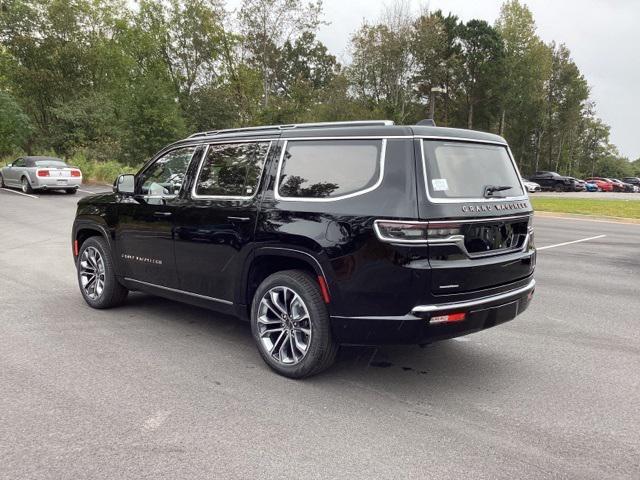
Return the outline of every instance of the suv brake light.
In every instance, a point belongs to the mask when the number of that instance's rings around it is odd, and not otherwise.
[[[49,177],[50,175],[49,170],[45,170],[41,169],[42,170],[37,170],[36,175],[39,177]]]
[[[459,224],[452,223],[448,224],[439,223],[431,225],[427,222],[422,222],[383,220],[376,220],[374,223],[374,229],[379,239],[386,242],[399,243],[425,243],[429,240],[435,240],[448,238],[452,236],[461,234],[461,228]]]
[[[81,175],[81,171],[76,169],[72,170],[71,171],[71,176],[74,177],[80,177]]]

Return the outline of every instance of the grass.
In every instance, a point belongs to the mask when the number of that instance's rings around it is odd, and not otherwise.
[[[535,197],[531,199],[535,211],[577,214],[604,217],[635,219],[640,219],[640,200],[636,199],[623,200],[617,199],[599,199],[577,198]]]

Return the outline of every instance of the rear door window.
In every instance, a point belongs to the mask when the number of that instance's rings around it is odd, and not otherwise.
[[[277,192],[281,198],[318,200],[325,199],[337,199],[368,192],[375,188],[381,180],[383,168],[385,140],[379,139],[359,140],[291,140],[287,142],[278,171],[278,179]]]
[[[219,197],[250,198],[257,191],[269,148],[270,142],[264,142],[229,144],[214,144],[210,145],[200,171],[196,185],[195,192],[196,196]]]
[[[492,198],[511,197],[516,197],[524,195],[518,175],[505,146],[478,143],[423,140],[425,177],[429,196],[434,199],[477,199],[485,197],[486,187],[499,187],[500,189],[493,192]]]

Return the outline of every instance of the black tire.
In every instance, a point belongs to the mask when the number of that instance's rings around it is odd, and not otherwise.
[[[68,194],[76,194],[77,192],[77,188],[68,188],[64,191]]]
[[[275,273],[266,278],[259,286],[253,298],[251,312],[251,325],[252,333],[260,354],[269,367],[277,373],[286,377],[297,379],[311,376],[317,374],[330,367],[334,362],[338,349],[338,345],[333,338],[331,331],[328,311],[322,297],[318,283],[304,271],[296,270],[288,270]],[[311,333],[306,352],[298,362],[290,365],[285,364],[272,356],[266,349],[260,335],[260,329],[265,327],[258,322],[258,315],[263,297],[271,290],[279,287],[284,287],[292,291],[300,297],[308,312],[308,323]]]
[[[22,191],[25,193],[30,194],[34,191],[29,182],[28,178],[23,176],[21,180],[22,187]]]
[[[3,176],[0,173],[0,188],[5,188],[6,185],[5,185]]]
[[[115,275],[114,265],[111,252],[107,243],[102,237],[95,236],[89,238],[81,245],[76,263],[78,283],[82,296],[90,307],[97,309],[105,309],[114,307],[122,304],[128,295],[128,290],[119,283]],[[100,294],[93,298],[83,285],[82,264],[85,252],[92,248],[96,250],[101,255],[104,272],[103,273],[103,288]]]
[[[565,189],[564,185],[561,183],[559,182],[555,184],[554,189],[555,192],[563,192]]]

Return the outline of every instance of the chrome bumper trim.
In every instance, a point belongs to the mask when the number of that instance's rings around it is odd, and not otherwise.
[[[420,314],[438,312],[448,310],[466,309],[498,301],[507,300],[519,296],[532,290],[535,288],[536,283],[533,278],[526,286],[496,295],[474,299],[467,301],[433,305],[421,305],[417,306],[412,309],[412,314]]]

